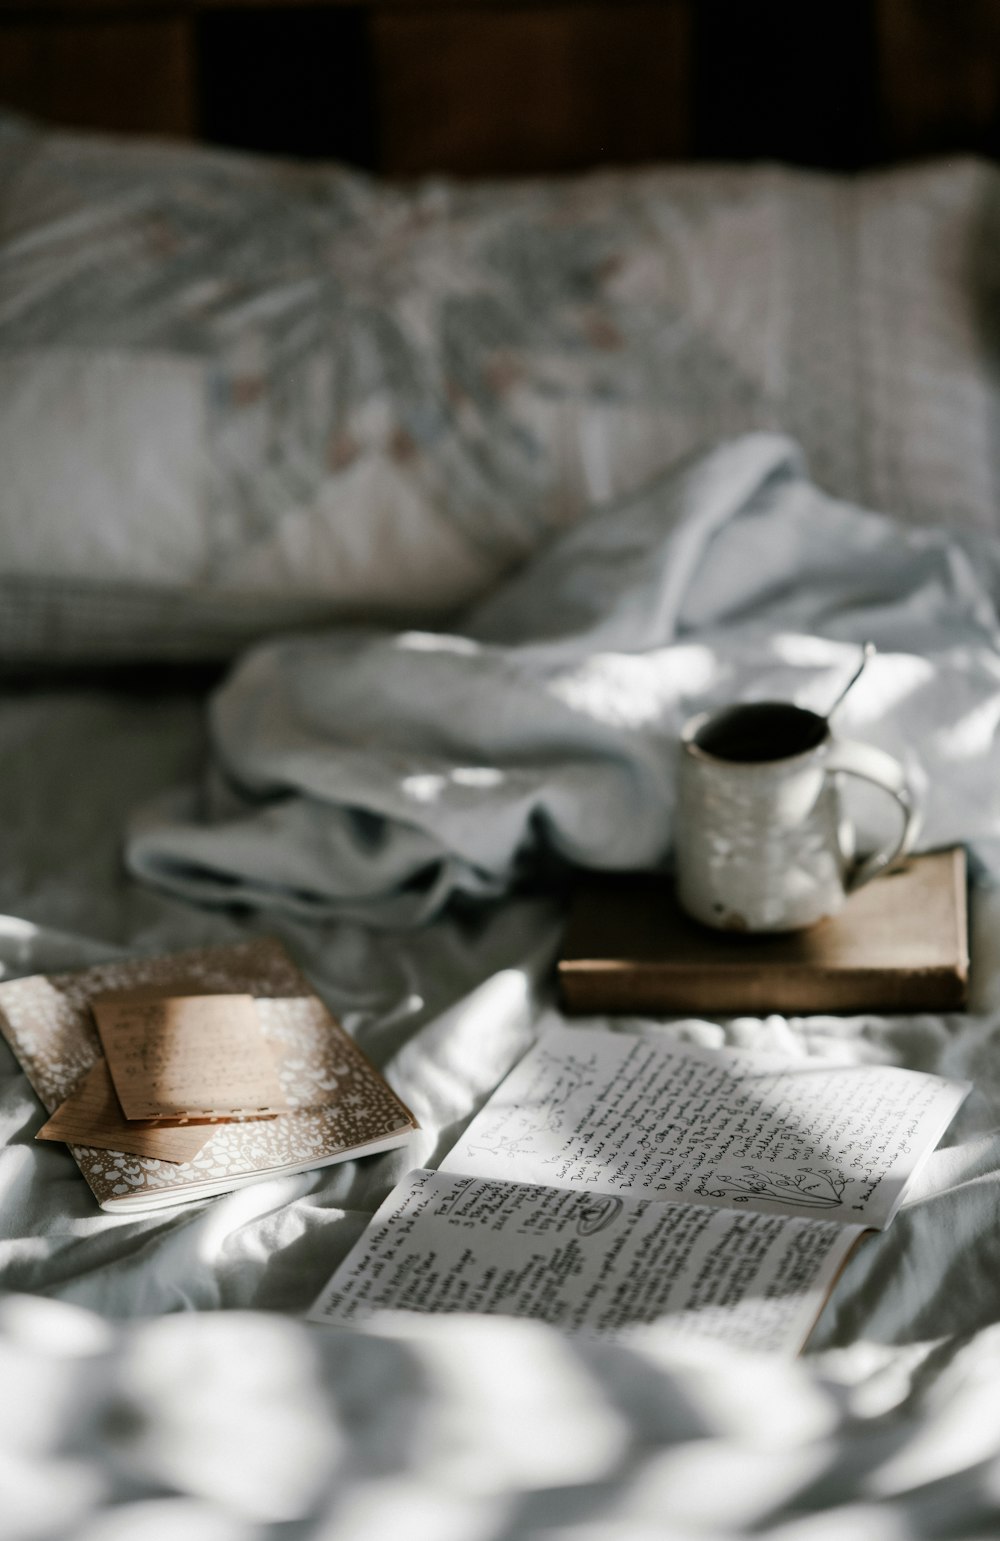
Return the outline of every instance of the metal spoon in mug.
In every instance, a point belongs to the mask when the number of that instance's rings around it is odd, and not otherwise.
[[[860,677],[869,661],[876,651],[875,644],[869,641],[864,644],[861,659],[857,668],[826,713],[826,721],[831,718]]]

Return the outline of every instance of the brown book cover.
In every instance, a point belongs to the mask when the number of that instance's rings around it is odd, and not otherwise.
[[[172,1161],[70,1143],[69,1147],[102,1209],[143,1211],[226,1192],[253,1180],[305,1170],[403,1145],[417,1127],[412,1115],[323,1004],[277,940],[263,939],[229,946],[106,963],[77,973],[21,978],[0,985],[0,1028],[46,1110],[51,1114],[76,1090],[103,1056],[91,1006],[96,998],[120,992],[181,996],[244,993],[253,997],[260,1030],[273,1053],[290,1110],[274,1118],[214,1124],[202,1147],[188,1160]]]
[[[666,876],[631,874],[588,879],[576,892],[558,966],[559,987],[566,1011],[581,1013],[713,1014],[901,1012],[965,1009],[968,983],[968,954],[965,853],[961,847],[914,857],[900,870],[875,880],[850,897],[841,914],[805,931],[764,936],[714,931],[688,918],[677,905],[671,880]]]

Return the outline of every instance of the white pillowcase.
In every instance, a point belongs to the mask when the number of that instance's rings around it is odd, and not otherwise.
[[[267,630],[353,617],[425,620],[468,602],[553,531],[640,484],[691,448],[749,428],[781,428],[803,441],[814,477],[834,493],[915,519],[992,527],[999,498],[991,431],[998,405],[982,310],[1000,263],[992,233],[1000,173],[970,160],[846,180],[776,167],[642,169],[522,182],[385,184],[338,166],[307,166],[195,147],[43,131],[6,119],[0,142],[0,662],[223,657]]]
[[[52,347],[21,350],[13,348],[0,355],[0,459],[4,516],[2,555],[4,567],[26,577],[100,578],[182,584],[205,558],[208,475],[205,426],[205,373],[200,361],[177,354],[119,349]]]

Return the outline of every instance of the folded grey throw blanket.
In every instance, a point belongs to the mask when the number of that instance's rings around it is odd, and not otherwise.
[[[416,924],[456,894],[495,896],[544,850],[569,862],[597,868],[653,868],[666,861],[670,849],[677,735],[689,714],[730,699],[785,698],[824,712],[857,660],[857,644],[871,638],[880,650],[838,717],[838,731],[875,742],[921,767],[929,789],[924,845],[1000,837],[1000,746],[999,555],[987,539],[907,527],[832,499],[810,484],[796,446],[778,435],[750,434],[678,467],[562,535],[446,632],[337,629],[263,645],[244,658],[211,703],[212,763],[204,784],[147,811],[127,844],[131,870],[162,888],[194,901],[257,904],[305,915],[352,913],[381,924]],[[860,804],[859,819],[880,816]]]

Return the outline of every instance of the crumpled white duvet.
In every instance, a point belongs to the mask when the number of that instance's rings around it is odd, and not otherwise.
[[[1000,895],[998,886],[996,555],[819,499],[784,441],[757,438],[724,447],[601,531],[596,523],[552,549],[459,632],[480,650],[403,646],[395,697],[428,732],[390,776],[385,731],[356,682],[392,679],[393,638],[372,633],[325,637],[253,654],[213,704],[212,750],[241,785],[236,822],[218,805],[185,827],[141,812],[196,776],[205,747],[202,703],[193,697],[90,690],[11,692],[0,702],[0,962],[7,974],[81,966],[114,952],[173,948],[277,931],[422,1123],[414,1149],[254,1186],[203,1204],[133,1220],[101,1214],[65,1150],[32,1142],[43,1113],[7,1050],[0,1045],[0,1535],[21,1541],[263,1537],[516,1541],[526,1538],[768,1537],[770,1541],[897,1541],[900,1537],[983,1538],[1000,1532]],[[869,635],[882,649],[837,718],[840,730],[919,757],[929,781],[927,840],[973,843],[973,997],[968,1014],[701,1020],[638,1024],[641,1030],[844,1062],[892,1062],[973,1080],[974,1089],[895,1222],[853,1257],[800,1362],[666,1343],[650,1328],[627,1344],[581,1345],[535,1322],[398,1316],[348,1334],[297,1320],[407,1166],[438,1161],[536,1031],[562,922],[558,901],[523,894],[411,923],[451,892],[500,887],[539,846],[612,864],[669,837],[672,736],[687,710],[737,694],[785,695],[819,707],[834,698]],[[338,870],[329,855],[299,891],[309,847],[286,836],[335,826],[366,786],[374,906],[380,925],[362,923],[364,862]],[[541,680],[533,725],[551,731],[524,798],[446,771],[512,769],[483,750],[506,735]],[[303,779],[336,762],[336,723],[361,751],[349,797],[302,795]],[[268,704],[263,679],[297,679],[280,661],[308,661],[318,698]],[[443,777],[436,796],[410,797],[408,825],[374,800],[415,774]],[[436,870],[424,888],[399,888],[407,839],[424,840]],[[156,873],[160,891],[126,876],[119,859],[123,830],[144,819],[132,866]],[[221,898],[223,879],[255,908],[196,907],[190,897]],[[579,558],[573,583],[559,583],[561,549]],[[355,712],[343,713],[348,679],[355,678]],[[304,825],[284,822],[297,804],[309,807]],[[519,689],[492,694],[508,669]],[[526,642],[508,639],[519,612]]]
[[[260,646],[245,659],[211,706],[213,772],[205,788],[149,813],[129,842],[132,870],[185,899],[263,902],[302,917],[352,912],[393,924],[425,920],[455,894],[495,895],[543,852],[586,866],[627,869],[661,864],[670,848],[676,737],[685,717],[707,705],[745,696],[791,699],[825,712],[855,665],[858,643],[871,639],[882,651],[838,715],[838,726],[919,762],[929,792],[925,845],[1000,833],[1000,654],[997,650],[1000,549],[985,538],[909,528],[835,500],[812,486],[794,445],[778,435],[753,434],[725,443],[579,524],[459,620],[449,633],[338,630]]]

